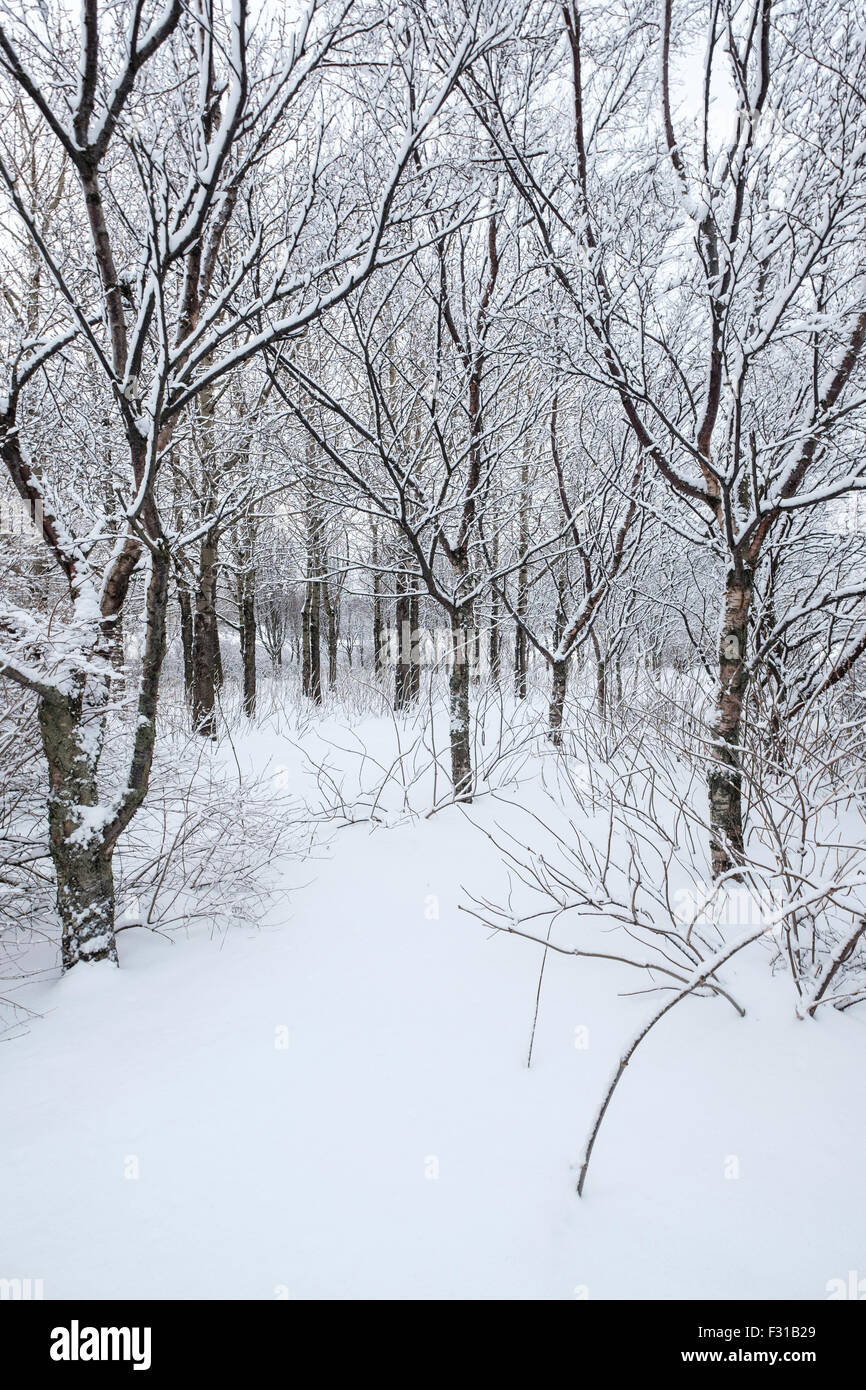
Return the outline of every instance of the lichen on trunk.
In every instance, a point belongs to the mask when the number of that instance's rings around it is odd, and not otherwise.
[[[452,777],[455,799],[468,802],[472,800],[473,782],[470,731],[470,667],[472,632],[470,605],[463,604],[453,612],[451,618],[452,664],[449,686],[450,738]]]
[[[568,659],[553,662],[552,671],[552,682],[548,721],[548,732],[550,740],[556,748],[562,745],[562,731],[568,675]]]
[[[44,695],[38,706],[39,725],[49,772],[48,816],[49,848],[55,874],[58,909],[62,932],[62,963],[65,970],[81,961],[118,960],[114,927],[114,888],[110,850],[104,848],[98,812],[97,754],[88,735],[94,726],[86,721],[84,707],[84,685],[82,680],[72,695]]]
[[[718,676],[711,748],[711,765],[708,780],[710,815],[710,841],[712,872],[716,878],[743,863],[745,834],[742,801],[742,748],[744,700],[748,684],[747,652],[748,648],[748,626],[754,583],[753,571],[744,565],[737,565],[727,573],[718,655]]]

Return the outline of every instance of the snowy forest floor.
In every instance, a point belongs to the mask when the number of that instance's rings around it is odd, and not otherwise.
[[[795,1021],[789,982],[770,976],[758,951],[726,970],[748,1012],[742,1020],[721,1000],[686,1000],[662,1022],[630,1065],[603,1126],[584,1199],[577,1199],[575,1162],[622,1046],[656,999],[624,967],[548,955],[531,1069],[526,1064],[541,958],[538,944],[491,932],[461,909],[471,894],[503,895],[503,865],[484,828],[526,833],[520,808],[535,796],[537,766],[511,768],[498,796],[415,816],[382,798],[379,824],[322,822],[313,856],[287,855],[277,866],[282,888],[259,923],[214,930],[205,922],[165,936],[136,928],[121,934],[121,969],[82,966],[60,981],[54,970],[16,990],[14,998],[37,1015],[13,1028],[0,1050],[0,1111],[4,1118],[0,1275],[43,1279],[45,1297],[326,1299],[825,1298],[828,1281],[866,1270],[866,1210],[860,1200],[864,1143],[863,1016],[826,1011],[808,1023]],[[269,714],[211,755],[223,768],[313,804],[322,784],[310,771],[327,737],[347,748],[351,738],[335,723],[308,721],[300,731]],[[368,716],[352,733],[387,764],[398,724]]]

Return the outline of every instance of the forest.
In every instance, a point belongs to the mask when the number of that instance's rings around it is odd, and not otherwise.
[[[0,1277],[44,1279],[46,1296],[310,1298],[866,1298],[862,1033],[866,1016],[866,198],[866,11],[847,0],[0,0],[0,1085],[16,1211],[3,1216]]]

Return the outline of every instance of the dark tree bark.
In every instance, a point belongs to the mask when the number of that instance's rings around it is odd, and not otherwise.
[[[417,592],[413,592],[409,599],[409,617],[410,629],[413,635],[413,641],[409,673],[409,684],[408,695],[410,703],[416,703],[420,696],[421,655],[419,641],[419,620],[420,600]]]
[[[180,613],[180,632],[182,649],[185,699],[192,705],[194,684],[193,669],[194,627],[192,601],[190,594],[183,581],[178,578],[177,585],[177,595]]]
[[[166,643],[166,616],[170,562],[163,544],[153,553],[146,602],[146,633],[137,704],[137,719],[126,787],[117,805],[100,806],[98,784],[99,745],[95,749],[83,678],[71,694],[45,690],[38,700],[38,721],[49,774],[48,816],[49,848],[55,873],[58,911],[62,927],[61,956],[64,970],[82,962],[117,961],[113,854],[119,837],[143,802],[148,787],[156,732],[157,699]],[[101,658],[110,660],[107,642]]]
[[[111,852],[104,844],[101,825],[88,832],[85,815],[98,807],[97,762],[86,738],[87,729],[83,722],[83,690],[68,698],[43,697],[39,702],[38,713],[40,731],[49,773],[48,819],[49,823],[49,846],[55,874],[58,910],[62,928],[62,967],[67,970],[80,961],[118,960],[114,927],[115,901]]]
[[[520,550],[522,561],[517,574],[517,590],[514,608],[518,620],[515,625],[514,671],[514,685],[516,697],[521,700],[527,698],[528,638],[522,623],[526,617],[528,605],[528,566],[525,559],[529,543],[529,476],[528,461],[524,455],[521,473]]]
[[[257,691],[256,648],[255,572],[249,568],[243,568],[238,575],[238,604],[241,654],[243,678],[243,711],[246,716],[251,718],[255,715]]]
[[[552,661],[551,670],[552,680],[548,719],[548,735],[554,746],[559,747],[562,742],[562,730],[567,686],[569,662],[567,658]],[[554,653],[560,645],[567,621],[564,606],[564,576],[557,579],[557,608],[554,622],[553,645]]]
[[[194,727],[203,737],[216,738],[217,641],[216,624],[216,587],[218,538],[214,531],[208,531],[201,542],[195,601],[193,633],[193,657],[192,714]]]
[[[214,591],[214,617],[212,629],[213,655],[213,667],[215,692],[221,690],[224,683],[224,671],[218,617],[216,609],[216,592],[217,586],[215,582]]]
[[[330,689],[336,685],[338,667],[339,623],[339,598],[332,594],[330,581],[325,577],[321,583],[322,599],[325,610],[328,660],[328,683]]]
[[[554,662],[552,670],[552,688],[549,715],[549,735],[552,743],[557,747],[561,746],[562,740],[562,730],[565,700],[567,691],[568,665],[567,661]]]
[[[305,594],[302,612],[302,686],[304,695],[318,704],[322,702],[321,658],[321,585],[315,576],[308,576],[305,587]]]
[[[604,720],[607,710],[607,665],[596,631],[591,629],[591,639],[594,653],[595,669],[595,680],[596,702],[599,715]]]
[[[405,591],[405,578],[401,574],[396,581],[397,596],[394,607],[397,650],[394,675],[394,706],[397,711],[404,708],[408,702],[409,674],[411,655],[411,633],[408,596]]]
[[[470,668],[472,633],[471,617],[468,605],[464,605],[453,611],[451,618],[452,666],[449,685],[450,701],[450,744],[453,788],[456,800],[471,802],[473,789],[470,713]]]
[[[491,613],[489,631],[489,656],[490,674],[494,684],[499,685],[502,674],[501,624],[501,611],[498,596],[494,593],[491,604]]]
[[[719,672],[711,749],[712,761],[709,775],[710,843],[713,873],[717,876],[730,870],[742,863],[744,852],[744,828],[742,808],[742,764],[743,708],[748,682],[747,661],[749,616],[753,594],[754,578],[752,570],[741,565],[730,570],[727,577],[718,656]]]
[[[379,565],[380,561],[378,525],[375,518],[372,523],[372,591],[373,595],[372,608],[374,671],[376,675],[381,675],[385,667],[387,659],[386,649],[387,635],[385,630],[383,604],[381,595],[382,585],[382,577]]]

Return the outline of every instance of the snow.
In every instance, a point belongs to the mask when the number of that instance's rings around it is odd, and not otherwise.
[[[71,814],[77,823],[75,828],[68,836],[68,843],[85,846],[93,839],[99,836],[116,813],[117,806],[78,804],[70,808]]]
[[[475,827],[525,828],[507,797],[401,820],[383,805],[387,827],[360,823],[325,832],[319,857],[283,868],[291,906],[279,903],[261,928],[162,936],[132,929],[120,935],[121,969],[93,964],[15,995],[41,1015],[4,1045],[0,1095],[4,1123],[2,1274],[26,1271],[44,1280],[45,1297],[313,1299],[826,1298],[829,1283],[865,1266],[866,1214],[859,1200],[864,1140],[863,1018],[826,1009],[813,1021],[795,1019],[789,981],[769,977],[765,955],[739,957],[721,976],[748,1010],[743,1020],[722,1000],[686,1000],[663,1019],[626,1070],[597,1141],[584,1199],[576,1198],[576,1163],[606,1084],[627,1040],[665,999],[635,991],[634,973],[603,963],[548,954],[531,1070],[525,1066],[541,958],[535,943],[487,932],[459,907],[470,894],[502,894],[504,876],[494,845]],[[265,721],[233,743],[241,766],[260,776],[275,768],[308,797],[313,791],[306,759],[320,757],[326,722],[297,737]],[[365,717],[353,732],[385,766],[393,735],[391,720]],[[533,804],[529,782],[513,794]]]

